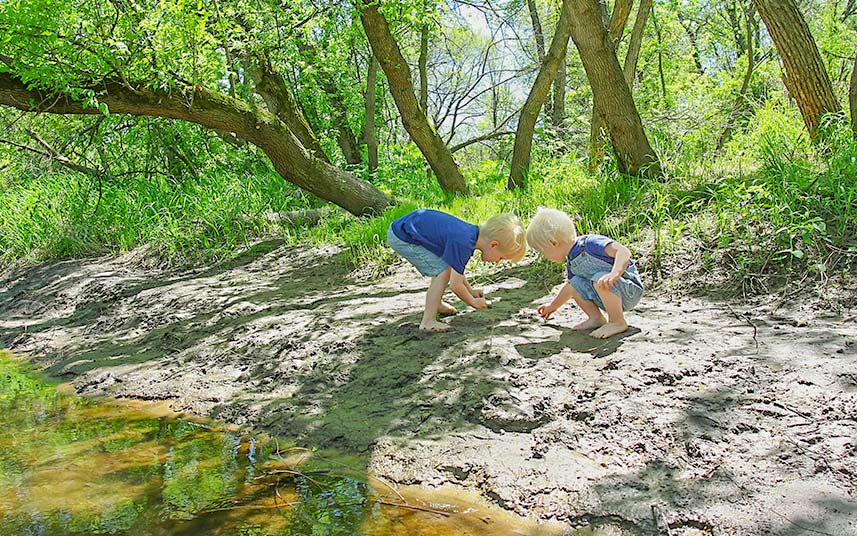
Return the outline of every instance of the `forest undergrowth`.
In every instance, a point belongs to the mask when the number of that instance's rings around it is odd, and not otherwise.
[[[369,276],[382,274],[397,258],[385,245],[385,232],[391,220],[417,207],[437,207],[476,224],[499,212],[514,211],[525,223],[539,206],[558,207],[576,216],[579,233],[605,233],[631,245],[650,281],[685,288],[707,288],[722,291],[728,296],[761,294],[791,286],[822,289],[832,280],[849,286],[857,258],[857,143],[847,125],[832,121],[822,142],[811,142],[793,108],[770,103],[752,116],[748,124],[719,151],[694,149],[683,136],[654,130],[654,140],[666,173],[656,180],[618,174],[610,157],[601,172],[590,172],[585,159],[566,146],[537,143],[525,189],[507,190],[508,163],[498,158],[463,164],[472,194],[466,197],[444,196],[414,147],[393,146],[375,176],[362,176],[397,199],[397,205],[378,217],[359,219],[335,208],[325,212],[319,222],[295,226],[270,214],[323,207],[323,203],[286,183],[250,149],[230,166],[215,162],[183,180],[130,176],[122,179],[98,180],[58,168],[14,168],[3,173],[0,195],[0,265],[6,268],[66,258],[121,253],[145,246],[148,262],[181,267],[229,260],[260,241],[281,240],[289,244],[336,244],[344,247],[343,262]],[[559,277],[560,268],[536,260],[531,275],[549,284]]]

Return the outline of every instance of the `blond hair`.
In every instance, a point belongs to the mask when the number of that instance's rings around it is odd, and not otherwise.
[[[516,215],[507,213],[494,216],[485,222],[480,228],[480,232],[490,241],[496,240],[499,244],[500,250],[512,260],[518,263],[524,256],[527,245],[525,232]]]
[[[529,224],[526,233],[526,239],[532,248],[541,253],[548,246],[553,242],[574,242],[577,236],[574,224],[570,216],[561,210],[539,207]]]

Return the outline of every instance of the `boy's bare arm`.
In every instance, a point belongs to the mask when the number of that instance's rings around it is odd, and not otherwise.
[[[558,294],[550,304],[541,306],[538,308],[538,312],[546,321],[552,314],[573,297],[574,290],[569,281],[566,281],[562,288],[560,290]]]
[[[622,276],[629,265],[631,254],[627,247],[617,242],[613,241],[605,247],[605,251],[609,256],[614,257],[613,267],[611,272],[601,277],[595,284],[596,288],[605,289],[611,287]]]
[[[484,297],[484,291],[481,289],[473,289],[468,282],[466,277],[462,277],[465,286],[470,294],[475,298]]]
[[[463,301],[472,307],[479,309],[484,308],[487,304],[484,297],[480,297],[474,296],[469,284],[464,276],[452,270],[449,286],[453,293]]]

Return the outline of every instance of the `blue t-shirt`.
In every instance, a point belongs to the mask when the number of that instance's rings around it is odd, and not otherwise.
[[[596,234],[583,235],[578,237],[572,247],[567,257],[567,271],[569,280],[575,275],[568,267],[568,262],[583,253],[606,262],[613,265],[615,258],[608,255],[605,249],[610,243],[615,241],[607,236]],[[630,259],[628,267],[629,268],[634,266],[634,261]]]
[[[412,212],[394,221],[391,225],[393,233],[400,239],[408,243],[420,245],[442,259],[460,274],[464,273],[465,267],[474,252],[479,232],[479,227],[466,222],[446,213],[429,209],[421,209]]]

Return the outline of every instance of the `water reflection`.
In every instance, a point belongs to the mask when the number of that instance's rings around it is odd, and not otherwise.
[[[258,437],[218,428],[211,424],[179,418],[150,404],[99,402],[59,393],[56,387],[0,351],[0,505],[0,535],[108,534],[141,535],[330,536],[559,534],[556,528],[537,527],[498,511],[462,503],[430,504],[383,486],[371,487],[359,469],[366,466]]]

